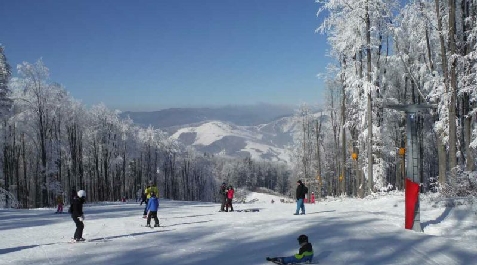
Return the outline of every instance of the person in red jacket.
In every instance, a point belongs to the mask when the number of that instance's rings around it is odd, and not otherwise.
[[[228,212],[229,205],[231,209],[230,211],[233,212],[234,210],[233,211],[232,201],[234,194],[234,190],[232,186],[230,185],[229,184],[226,195],[227,197],[226,210],[224,211]]]

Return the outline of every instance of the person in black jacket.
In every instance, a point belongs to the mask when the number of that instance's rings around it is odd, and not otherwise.
[[[221,205],[220,212],[224,212],[227,200],[227,187],[225,182],[220,186],[219,195],[221,201]]]
[[[301,214],[304,215],[305,213],[305,208],[304,201],[307,188],[305,186],[300,179],[297,182],[296,196],[297,204],[296,211],[294,214],[294,215],[298,215],[301,208]]]
[[[141,195],[141,199],[140,206],[144,203],[147,205],[147,197],[144,191],[143,193],[142,191]]]
[[[86,240],[82,237],[84,226],[84,222],[83,205],[85,201],[86,193],[84,190],[81,190],[77,192],[76,196],[73,197],[70,208],[71,214],[71,216],[76,225],[76,228],[73,239],[73,242],[85,241]]]

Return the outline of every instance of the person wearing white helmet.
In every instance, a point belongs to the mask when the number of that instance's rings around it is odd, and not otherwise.
[[[83,190],[81,190],[77,192],[76,196],[74,196],[72,200],[70,209],[71,213],[71,216],[76,225],[76,228],[73,239],[73,242],[78,242],[85,241],[85,240],[82,236],[84,228],[84,222],[83,205],[85,201],[86,196],[86,192]]]

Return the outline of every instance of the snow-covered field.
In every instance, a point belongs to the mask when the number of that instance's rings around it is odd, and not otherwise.
[[[0,264],[62,264],[75,265],[108,264],[112,265],[131,264],[185,265],[189,264],[220,265],[242,265],[267,264],[264,257],[290,255],[296,253],[299,247],[296,239],[299,234],[307,234],[314,248],[315,258],[322,265],[331,264],[336,265],[421,264],[464,265],[477,264],[477,226],[475,210],[470,204],[449,208],[422,198],[421,221],[425,233],[418,233],[404,229],[404,194],[380,196],[376,199],[341,199],[306,205],[307,215],[294,216],[295,204],[280,203],[278,196],[252,193],[247,200],[255,199],[255,203],[236,204],[234,210],[259,209],[259,212],[218,212],[219,204],[161,200],[159,214],[161,227],[152,229],[143,227],[145,220],[141,218],[143,207],[136,202],[85,205],[85,226],[84,237],[90,242],[80,243],[68,243],[76,227],[68,214],[55,215],[53,209],[19,210],[0,210]]]

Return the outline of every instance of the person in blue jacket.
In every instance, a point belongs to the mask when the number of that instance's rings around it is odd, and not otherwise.
[[[156,196],[155,192],[150,192],[151,197],[149,198],[146,209],[147,213],[147,222],[146,226],[150,228],[150,224],[151,218],[155,218],[154,219],[155,222],[154,227],[159,227],[159,221],[157,215],[159,204],[158,198]]]
[[[297,239],[300,246],[299,253],[292,256],[284,257],[276,257],[272,258],[268,257],[266,259],[267,261],[271,261],[278,264],[288,264],[290,263],[295,264],[307,262],[312,262],[314,253],[313,252],[312,245],[308,241],[308,236],[304,235],[300,235]]]

